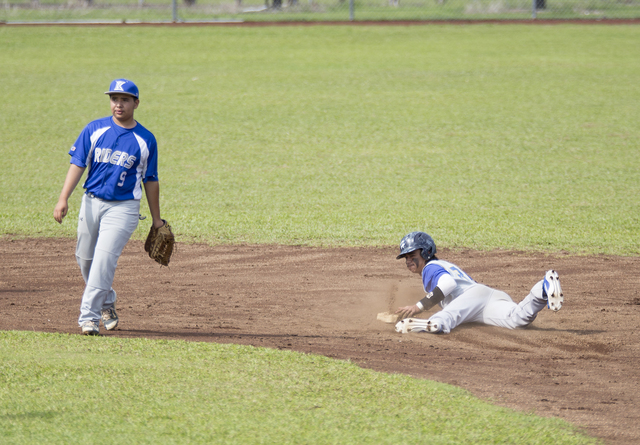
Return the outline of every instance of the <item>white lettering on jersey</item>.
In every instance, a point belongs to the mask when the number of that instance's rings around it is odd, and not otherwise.
[[[102,149],[101,153],[101,157],[96,159],[97,162],[108,163],[112,152],[112,149]]]
[[[121,151],[112,151],[112,149],[104,148],[95,148],[94,153],[94,158],[95,162],[100,163],[112,163],[110,164],[121,166],[127,169],[131,168],[137,159],[137,157]]]
[[[127,153],[123,152],[121,152],[119,159],[118,157],[117,165],[122,166],[123,166],[127,159],[129,155]]]
[[[122,153],[121,151],[115,151],[111,156],[108,162],[109,162],[114,165],[116,165],[119,158]]]
[[[130,155],[127,160],[124,166],[126,169],[130,169],[133,165],[137,158],[136,156]]]

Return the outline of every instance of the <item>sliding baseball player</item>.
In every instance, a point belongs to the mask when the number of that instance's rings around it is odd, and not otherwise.
[[[397,332],[406,333],[411,332],[450,333],[454,328],[463,323],[476,322],[513,329],[526,326],[533,322],[540,311],[547,307],[554,311],[560,310],[564,300],[558,275],[554,270],[548,270],[541,281],[535,284],[527,296],[518,305],[506,293],[478,283],[457,266],[436,257],[436,246],[431,236],[423,232],[412,232],[401,239],[399,259],[404,258],[406,266],[411,272],[421,275],[426,296],[414,305],[399,308],[396,312],[403,318],[394,326]],[[430,309],[438,304],[442,309],[427,319],[412,318],[417,314]]]

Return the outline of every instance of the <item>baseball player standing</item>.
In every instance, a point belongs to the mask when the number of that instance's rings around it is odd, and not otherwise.
[[[533,322],[539,312],[546,307],[556,311],[560,310],[564,299],[557,272],[551,270],[547,271],[543,279],[534,285],[527,297],[517,304],[504,292],[496,290],[476,282],[454,264],[436,258],[436,246],[431,236],[423,232],[412,232],[402,239],[397,259],[404,258],[407,268],[412,272],[421,275],[426,296],[414,305],[399,308],[396,312],[404,318],[396,324],[395,330],[402,333],[426,331],[432,333],[449,333],[458,325],[469,322],[476,322],[513,329],[526,326]],[[438,303],[443,308],[428,319],[407,318],[431,308]]]
[[[157,143],[154,135],[134,119],[134,112],[139,104],[139,90],[132,81],[125,79],[115,79],[105,94],[109,95],[112,116],[97,119],[86,126],[69,152],[71,157],[69,169],[53,217],[60,224],[68,211],[68,199],[76,187],[85,170],[89,170],[83,187],[86,191],[83,197],[78,219],[76,258],[86,285],[82,298],[78,322],[84,335],[98,335],[100,319],[107,330],[113,330],[118,324],[118,317],[115,309],[116,295],[112,285],[119,256],[138,224],[143,183],[154,227],[161,227],[164,223],[160,216]]]

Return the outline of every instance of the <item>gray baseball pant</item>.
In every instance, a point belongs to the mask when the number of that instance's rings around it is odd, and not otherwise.
[[[112,201],[103,200],[86,193],[83,197],[78,220],[78,234],[76,252],[76,258],[81,270],[86,286],[83,294],[78,322],[80,326],[84,321],[100,322],[102,310],[114,307],[117,297],[112,285],[118,260],[126,244],[138,225],[140,204],[140,200]]]
[[[440,311],[431,316],[429,320],[440,324],[443,333],[448,333],[457,326],[464,323],[475,322],[512,329],[527,326],[536,319],[538,313],[547,306],[547,302],[542,296],[542,280],[534,285],[530,292],[520,303],[516,304],[509,295],[502,291],[496,290],[481,284],[474,285],[449,303]]]

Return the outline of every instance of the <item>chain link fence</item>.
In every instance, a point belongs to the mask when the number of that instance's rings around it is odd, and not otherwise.
[[[7,23],[42,22],[129,23],[142,22],[231,22],[262,21],[406,21],[436,20],[447,21],[473,20],[588,19],[640,19],[640,0],[3,0],[0,21]]]

